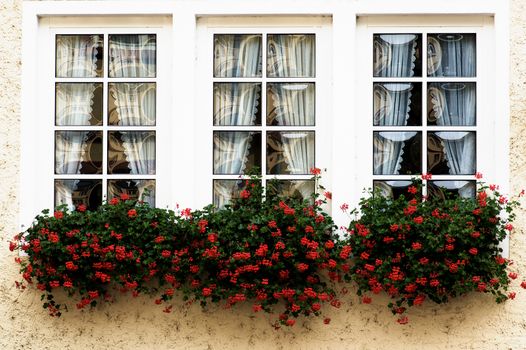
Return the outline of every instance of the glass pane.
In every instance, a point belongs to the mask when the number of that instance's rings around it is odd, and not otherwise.
[[[87,131],[55,131],[55,174],[98,174],[102,173],[102,132],[98,131],[89,132]]]
[[[267,132],[267,174],[285,174],[304,175],[309,174],[310,169],[315,166],[315,155],[314,151],[315,139],[314,131],[303,131],[299,132]]]
[[[79,126],[102,125],[103,91],[102,83],[56,83],[55,110],[55,122],[57,126]]]
[[[254,34],[216,34],[214,37],[214,77],[261,77],[262,66],[261,49],[262,36]]]
[[[378,126],[394,126],[421,125],[421,114],[422,108],[421,95],[422,83],[374,83],[373,90],[373,106],[374,112],[373,121],[373,125]]]
[[[428,34],[428,76],[435,77],[476,77],[476,34],[462,34],[446,33],[444,34]]]
[[[267,67],[268,77],[315,77],[315,34],[269,34],[267,37],[268,44],[267,59]]]
[[[308,180],[279,180],[277,181],[271,181],[267,182],[267,195],[272,195],[276,193],[282,196],[301,200],[308,199],[312,199],[312,196],[315,191],[315,185],[314,181]]]
[[[375,34],[373,37],[373,73],[374,77],[417,77],[422,76],[422,68],[421,53],[422,39],[420,34]]]
[[[396,199],[402,195],[406,198],[413,198],[408,192],[408,188],[412,185],[412,181],[405,181],[389,180],[387,181],[373,181],[373,187],[375,191],[380,191],[380,194],[384,197]]]
[[[156,83],[109,83],[109,98],[108,105],[109,125],[134,126],[151,126],[155,125],[156,119]]]
[[[156,34],[120,34],[118,35],[109,35],[109,77],[116,78],[123,77],[127,78],[156,77]]]
[[[156,171],[156,137],[154,131],[141,131],[119,132],[110,131],[108,143],[108,174],[129,174],[154,175]]]
[[[143,201],[153,207],[155,206],[155,180],[120,179],[118,180],[108,180],[108,199],[118,197],[122,194],[126,194],[130,196],[130,199],[135,200],[139,200]]]
[[[267,125],[292,126],[315,126],[315,83],[267,83]]]
[[[421,149],[421,132],[374,132],[373,141],[374,175],[403,175],[418,174],[422,172]]]
[[[72,180],[54,180],[55,198],[55,206],[66,204],[69,209],[72,210],[82,203],[90,210],[94,210],[102,204],[102,180],[77,179]]]
[[[223,208],[227,204],[234,198],[239,198],[240,192],[245,188],[246,184],[246,180],[213,180],[213,203],[216,208]]]
[[[476,83],[430,83],[428,86],[428,125],[453,126],[474,126],[476,122]]]
[[[214,174],[243,174],[255,167],[261,168],[261,132],[242,132],[226,131],[222,132],[216,131],[213,135],[214,162],[213,166]]]
[[[451,132],[440,132],[428,133],[428,171],[433,174],[471,175],[475,173],[476,161],[476,138],[474,132]]]
[[[214,83],[214,126],[236,126],[261,125],[261,83]]]
[[[463,181],[453,180],[451,181],[428,181],[428,195],[437,197],[442,199],[446,199],[450,195],[459,195],[465,198],[475,198],[476,192],[476,181]]]
[[[56,77],[79,77],[83,78],[88,77],[102,77],[103,63],[103,35],[56,35]]]

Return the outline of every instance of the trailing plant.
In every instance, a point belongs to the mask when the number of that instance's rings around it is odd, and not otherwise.
[[[156,294],[155,304],[165,304],[164,312],[171,312],[170,300],[179,296],[190,302],[197,301],[203,306],[210,302],[219,303],[229,307],[246,302],[251,303],[254,312],[272,312],[276,305],[283,307],[275,326],[281,324],[292,326],[299,315],[319,315],[322,304],[329,302],[334,306],[340,306],[329,280],[341,280],[340,269],[349,270],[346,261],[351,251],[336,236],[332,219],[321,209],[326,200],[314,196],[306,200],[289,199],[279,195],[275,182],[268,182],[266,196],[259,177],[251,177],[238,197],[222,210],[209,206],[201,210],[186,209],[174,211],[150,207],[146,204],[134,201],[124,194],[90,212],[81,204],[72,212],[61,206],[51,216],[47,210],[37,217],[30,228],[16,236],[11,248],[25,251],[28,258],[18,259],[25,282],[36,285],[42,292],[43,305],[51,315],[59,316],[66,305],[55,300],[56,289],[64,289],[80,309],[113,299],[117,291],[130,292],[135,296],[141,293]],[[313,169],[315,182],[319,180],[319,169]]]
[[[357,292],[363,303],[370,303],[372,295],[385,291],[391,298],[388,306],[393,313],[399,315],[398,323],[406,323],[408,319],[403,315],[408,307],[419,305],[428,300],[438,303],[444,303],[455,297],[474,291],[493,294],[498,303],[515,297],[515,292],[508,292],[511,280],[516,278],[518,274],[506,272],[511,262],[501,256],[502,250],[499,245],[513,228],[511,223],[515,217],[515,210],[519,204],[517,200],[509,200],[500,194],[497,186],[479,183],[475,198],[464,198],[458,195],[446,195],[445,199],[437,196],[422,197],[422,181],[415,181],[405,194],[393,199],[385,197],[379,192],[371,192],[359,202],[359,209],[352,211],[358,216],[350,223],[348,241],[353,251],[353,264],[345,279],[355,281],[358,287]]]

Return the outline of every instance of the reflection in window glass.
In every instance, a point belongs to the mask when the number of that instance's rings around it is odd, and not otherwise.
[[[471,175],[475,174],[476,169],[476,138],[474,132],[443,131],[445,132],[438,132],[428,133],[428,171],[433,174],[467,175]]]
[[[315,35],[311,34],[269,34],[267,37],[267,71],[268,77],[315,77]]]
[[[412,181],[398,180],[388,180],[386,181],[373,181],[373,189],[378,192],[384,197],[389,198],[396,199],[402,195],[409,199],[412,195],[408,194],[408,188],[412,185]]]
[[[58,126],[79,126],[102,125],[103,88],[101,83],[57,83],[55,91],[55,124]]]
[[[214,37],[214,77],[261,77],[262,66],[261,49],[262,35],[252,34],[216,34]]]
[[[418,174],[422,172],[421,149],[421,132],[374,132],[373,143],[374,175],[401,175]]]
[[[315,88],[314,83],[267,83],[267,125],[290,126],[313,126],[315,121]]]
[[[118,197],[122,194],[126,194],[133,200],[139,200],[149,204],[151,207],[155,207],[155,180],[123,179],[117,180],[108,180],[108,199]]]
[[[429,34],[427,39],[428,43],[427,45],[428,57],[427,63],[428,67],[428,76],[433,77],[476,77],[476,38],[475,34],[442,33],[444,34]]]
[[[239,198],[240,192],[245,188],[246,184],[246,180],[213,180],[213,203],[216,208],[223,208],[227,204],[234,198]]]
[[[446,181],[428,181],[428,195],[444,199],[451,195],[459,195],[465,198],[475,198],[476,192],[476,181],[471,181],[450,180]]]
[[[314,132],[310,131],[303,131],[301,132],[267,132],[267,174],[284,174],[305,175],[309,174],[309,170],[315,165],[314,148]]]
[[[312,196],[315,191],[315,185],[314,181],[308,180],[277,180],[267,182],[266,192],[267,196],[278,195],[299,200],[304,200],[306,199],[311,200]]]
[[[421,125],[421,87],[421,83],[374,83],[373,88],[373,108],[374,112],[373,121],[373,125],[378,126],[396,126]]]
[[[90,210],[95,210],[102,202],[102,180],[82,179],[68,180],[55,180],[54,184],[55,198],[55,206],[62,205],[66,205],[71,210],[75,209],[78,205],[83,204]]]
[[[109,77],[114,78],[154,78],[156,75],[156,34],[113,34],[109,36]]]
[[[109,125],[132,126],[153,126],[156,122],[156,83],[109,83],[108,120]]]
[[[87,131],[55,131],[55,174],[95,174],[102,173],[102,133],[98,131],[89,132]]]
[[[154,175],[156,172],[156,156],[155,131],[136,131],[118,132],[110,131],[108,143],[108,174],[123,174]]]
[[[216,131],[213,135],[213,142],[214,148],[213,152],[214,162],[214,174],[236,174],[238,175],[246,173],[252,168],[261,166],[261,132],[256,132]]]
[[[56,49],[55,74],[57,78],[83,78],[102,77],[103,55],[103,35],[56,35]]]
[[[417,77],[422,76],[421,71],[421,34],[375,34],[373,40],[373,77]]]
[[[457,82],[453,83],[429,83],[428,88],[428,125],[453,126],[474,126],[476,114],[476,87],[475,83],[464,83]]]
[[[261,83],[214,83],[214,112],[213,116],[214,122],[214,126],[238,126],[261,125]]]

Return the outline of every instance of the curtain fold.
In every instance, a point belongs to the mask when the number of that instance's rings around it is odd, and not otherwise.
[[[411,101],[412,93],[411,91],[413,87],[411,83],[379,83],[374,85],[374,125],[385,126],[406,126],[409,118],[409,113],[411,109]]]
[[[244,172],[250,151],[253,134],[252,132],[244,132],[227,131],[223,132],[214,132],[214,174],[241,174]]]
[[[375,132],[373,137],[374,159],[374,175],[398,175],[400,170],[404,152],[405,141],[417,134],[414,132]],[[406,133],[410,137],[404,137]]]

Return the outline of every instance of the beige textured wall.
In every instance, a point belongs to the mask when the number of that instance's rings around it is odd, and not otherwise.
[[[444,306],[427,305],[410,311],[411,324],[399,326],[380,301],[370,305],[360,305],[355,297],[346,297],[341,310],[327,309],[327,315],[333,319],[331,325],[325,326],[320,319],[301,321],[292,329],[277,331],[271,328],[265,315],[253,316],[248,309],[230,311],[213,309],[203,312],[196,306],[175,305],[173,314],[166,314],[149,299],[123,297],[115,304],[102,306],[91,312],[70,311],[59,319],[49,318],[41,307],[38,293],[34,290],[21,292],[14,287],[13,281],[18,278],[17,268],[13,262],[14,254],[8,251],[7,242],[16,231],[17,209],[19,147],[21,12],[21,0],[0,0],[0,132],[0,349],[7,349],[213,349],[361,349],[526,349],[526,291],[520,290],[515,301],[500,305],[494,304],[491,299],[478,294],[462,298]],[[526,187],[526,137],[521,136],[526,128],[526,0],[513,0],[512,8],[511,121],[512,134],[510,151],[513,191]],[[526,212],[523,212],[517,224],[518,228],[511,239],[511,256],[520,270],[526,273]]]

